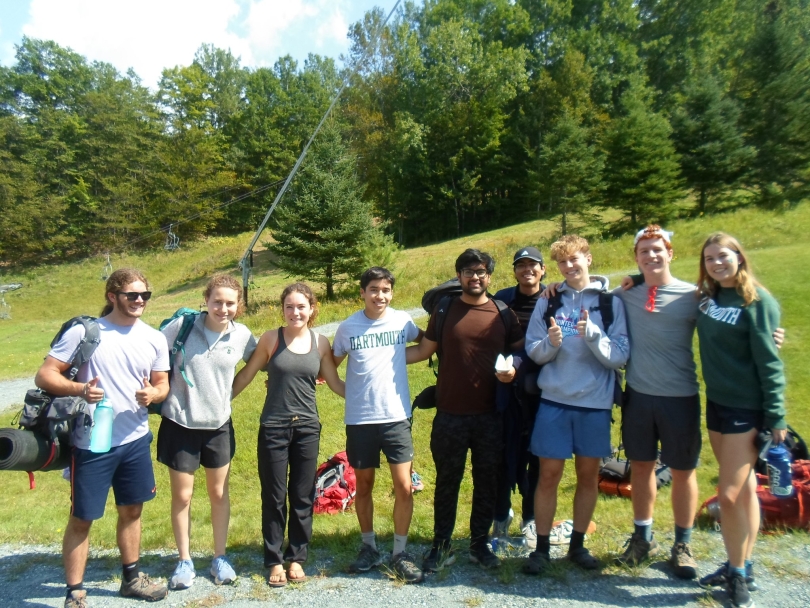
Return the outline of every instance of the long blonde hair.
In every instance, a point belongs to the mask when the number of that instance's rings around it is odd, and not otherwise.
[[[738,254],[738,269],[735,277],[736,291],[743,299],[746,307],[760,298],[755,291],[757,287],[764,288],[756,279],[748,262],[748,256],[737,239],[725,233],[719,232],[710,235],[705,242],[701,250],[700,270],[698,284],[701,294],[712,297],[716,297],[721,285],[709,275],[705,265],[704,252],[708,246],[713,245],[729,249]]]

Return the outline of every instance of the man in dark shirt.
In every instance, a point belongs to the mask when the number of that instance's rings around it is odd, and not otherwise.
[[[510,311],[505,312],[508,324],[487,292],[494,266],[492,256],[474,249],[467,249],[456,261],[455,266],[463,294],[454,300],[446,311],[434,310],[422,343],[408,348],[408,363],[426,359],[441,346],[437,393],[437,410],[431,434],[431,450],[436,468],[436,490],[434,500],[434,537],[431,550],[423,564],[423,572],[434,572],[456,561],[450,542],[455,523],[460,485],[463,478],[468,450],[471,454],[473,486],[472,509],[470,520],[470,560],[487,568],[498,567],[501,563],[488,546],[487,539],[494,513],[496,482],[502,451],[502,421],[495,407],[496,382],[512,382],[516,369],[495,373],[495,363],[498,355],[518,349],[522,346],[522,335],[517,317]],[[436,319],[441,314],[445,315],[439,336],[436,330]]]
[[[529,451],[530,438],[539,403],[539,394],[528,395],[523,391],[525,375],[536,371],[540,368],[521,350],[513,354],[517,374],[513,383],[500,385],[497,390],[497,406],[503,413],[504,435],[504,451],[500,473],[497,477],[497,489],[494,524],[491,537],[509,537],[509,528],[514,515],[511,505],[511,495],[513,487],[517,486],[522,498],[522,514],[521,532],[528,548],[533,551],[536,547],[537,538],[534,517],[534,495],[539,475],[539,462]],[[545,287],[541,282],[545,275],[545,268],[541,252],[536,247],[523,247],[514,254],[513,269],[517,285],[497,291],[495,298],[507,304],[518,317],[523,337],[541,292]]]

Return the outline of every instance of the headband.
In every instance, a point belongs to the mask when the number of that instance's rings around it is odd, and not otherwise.
[[[637,245],[639,241],[647,235],[646,238],[661,238],[667,243],[671,245],[671,239],[675,232],[671,232],[661,229],[649,232],[645,228],[638,231],[635,236],[634,241],[634,247]]]

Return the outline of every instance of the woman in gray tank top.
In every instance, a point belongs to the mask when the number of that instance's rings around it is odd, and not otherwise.
[[[306,578],[301,564],[306,561],[308,545],[311,538],[315,475],[318,464],[320,429],[315,392],[316,379],[321,375],[333,391],[342,397],[346,394],[344,382],[338,378],[329,340],[310,329],[317,315],[317,300],[309,287],[301,282],[286,286],[280,298],[286,325],[264,333],[247,365],[237,374],[233,384],[234,398],[252,381],[258,371],[268,371],[267,394],[261,417],[258,441],[258,465],[262,496],[262,530],[264,541],[264,564],[269,569],[268,584],[272,586],[285,586],[288,579],[297,582]],[[289,527],[287,547],[282,550],[285,527]],[[285,573],[283,562],[289,562],[289,569]],[[287,523],[288,499],[290,515]]]

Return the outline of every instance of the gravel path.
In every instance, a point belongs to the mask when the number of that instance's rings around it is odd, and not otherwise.
[[[723,592],[704,592],[692,581],[683,581],[668,576],[665,564],[660,561],[636,572],[611,568],[603,574],[584,573],[563,562],[556,563],[550,574],[541,578],[526,577],[519,572],[520,560],[516,559],[497,571],[485,571],[468,563],[460,550],[457,563],[419,585],[403,585],[379,572],[356,576],[345,574],[328,560],[317,560],[306,565],[308,581],[273,590],[264,583],[260,557],[253,555],[237,555],[234,560],[241,577],[234,586],[216,587],[206,573],[210,561],[203,556],[195,559],[199,575],[191,589],[173,592],[158,606],[198,608],[224,605],[248,608],[268,602],[281,606],[324,606],[354,608],[369,606],[444,606],[491,607],[555,606],[585,608],[669,606],[719,606],[726,600]],[[59,607],[64,601],[63,577],[58,547],[0,545],[1,607]],[[810,607],[810,548],[806,544],[797,549],[804,552],[802,569],[786,573],[777,566],[757,569],[757,578],[762,589],[754,595],[757,605],[789,608]],[[92,608],[125,608],[145,605],[141,602],[119,598],[120,569],[115,551],[92,552],[85,583]],[[175,557],[171,552],[149,552],[142,557],[143,570],[155,576],[167,576],[173,569]],[[788,550],[796,554],[795,538],[768,539],[768,553]],[[716,567],[716,562],[700,563],[703,574]],[[719,547],[719,535],[714,534]]]

